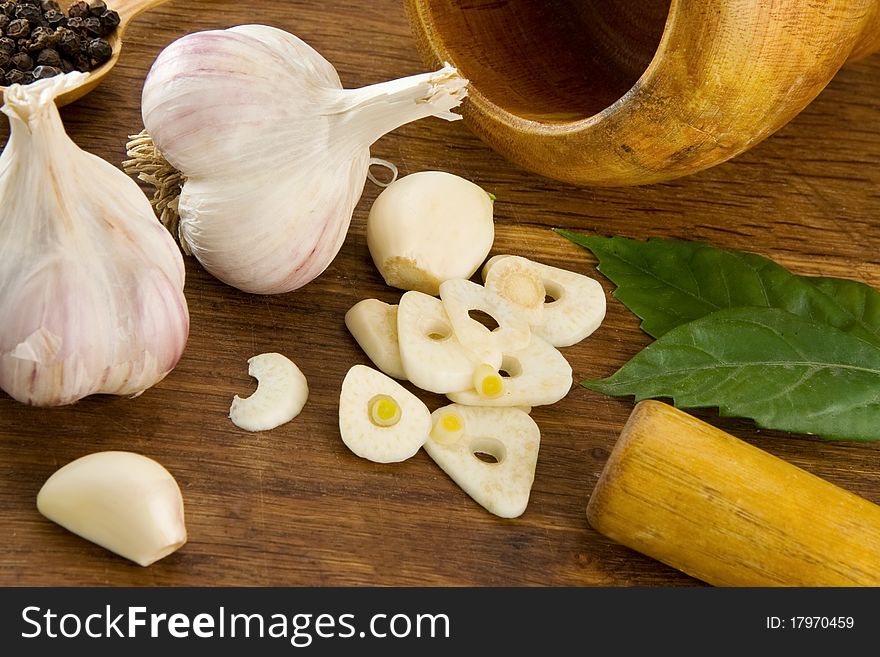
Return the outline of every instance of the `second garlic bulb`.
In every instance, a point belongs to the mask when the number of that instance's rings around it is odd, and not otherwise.
[[[84,75],[74,72],[27,85],[7,87],[3,111],[11,121],[11,136],[0,160],[0,388],[20,402],[42,406],[66,405],[92,394],[138,395],[162,379],[177,364],[188,338],[189,318],[184,292],[183,258],[170,235],[155,218],[149,203],[137,185],[113,165],[78,148],[66,134],[53,98],[74,87]]]

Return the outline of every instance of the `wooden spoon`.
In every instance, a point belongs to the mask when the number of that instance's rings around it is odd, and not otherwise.
[[[121,53],[125,31],[132,20],[142,13],[163,3],[168,0],[111,0],[107,2],[108,8],[118,12],[120,17],[120,23],[115,31],[107,39],[112,49],[112,56],[107,62],[90,72],[89,76],[77,87],[57,98],[56,103],[59,107],[74,102],[94,89],[110,71],[117,62]],[[61,7],[66,11],[75,0],[59,0]],[[5,91],[6,87],[0,86],[0,97]]]

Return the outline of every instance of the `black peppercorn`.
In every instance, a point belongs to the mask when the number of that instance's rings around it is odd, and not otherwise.
[[[9,67],[11,63],[11,55],[1,50],[0,51],[0,71],[3,71]]]
[[[102,36],[108,36],[117,28],[120,23],[120,16],[116,11],[108,10],[101,15],[100,17],[102,28]]]
[[[61,63],[61,68],[63,73],[68,73],[76,70],[74,64],[70,60],[62,58]]]
[[[41,0],[40,4],[41,10],[45,13],[52,11],[56,11],[61,12],[61,8],[59,4],[56,0]]]
[[[89,5],[85,2],[81,0],[77,0],[79,1],[72,3],[68,10],[68,16],[72,18],[75,17],[79,18],[83,18],[89,15]]]
[[[38,80],[53,77],[62,73],[62,71],[60,68],[49,66],[37,66],[33,71],[33,77]]]
[[[4,15],[8,17],[12,17],[14,13],[15,5],[13,2],[0,2],[0,14]]]
[[[102,35],[102,28],[100,19],[96,17],[91,16],[84,19],[84,29],[87,35],[98,37]]]
[[[7,37],[2,37],[0,40],[0,51],[10,56],[16,52],[16,45],[14,40]]]
[[[81,52],[83,47],[81,38],[71,30],[67,29],[62,29],[57,34],[57,46],[61,53],[66,56],[71,57]]]
[[[40,25],[43,18],[42,13],[38,7],[28,4],[18,4],[15,9],[15,18],[26,20],[33,26]]]
[[[77,71],[86,72],[91,71],[92,67],[91,61],[89,57],[84,51],[75,55],[72,61]]]
[[[6,36],[15,39],[23,38],[28,36],[30,32],[30,25],[28,20],[18,18],[10,22],[6,29]]]
[[[0,12],[0,34],[1,36],[10,23],[12,19],[8,16]]]
[[[91,0],[89,8],[89,11],[92,16],[99,17],[108,10],[106,3],[102,0]]]
[[[110,59],[112,55],[112,49],[106,40],[99,38],[89,42],[88,49],[89,56],[95,66],[102,64]]]
[[[43,49],[38,54],[36,58],[36,64],[39,66],[45,66],[57,68],[61,68],[61,58],[58,52],[52,49]]]
[[[70,17],[67,21],[67,27],[72,30],[77,31],[81,31],[84,27],[84,18],[80,17]]]
[[[65,25],[67,21],[67,19],[63,13],[59,11],[51,10],[44,13],[44,18],[46,23],[51,27],[57,27]]]
[[[24,52],[18,52],[12,56],[11,63],[14,68],[24,71],[31,70],[34,65],[32,57],[28,54]]]
[[[40,26],[33,29],[30,36],[30,45],[29,50],[32,52],[51,47],[56,43],[56,37],[54,31],[48,28]]]
[[[25,84],[25,80],[27,80],[26,74],[22,71],[18,69],[13,69],[8,72],[6,77],[8,84]]]

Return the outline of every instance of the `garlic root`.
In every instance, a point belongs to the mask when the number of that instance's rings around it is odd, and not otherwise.
[[[236,395],[230,408],[229,417],[235,425],[245,430],[254,432],[270,430],[290,421],[299,414],[307,401],[309,392],[306,378],[295,364],[280,353],[265,353],[248,359],[249,375],[259,380],[257,390],[250,397],[242,398]]]
[[[154,460],[129,452],[110,451],[90,454],[69,463],[54,473],[43,485],[37,496],[37,509],[48,519],[84,538],[145,567],[179,549],[187,540],[181,492],[172,475]]]

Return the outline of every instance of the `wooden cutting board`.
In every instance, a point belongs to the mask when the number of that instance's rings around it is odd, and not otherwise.
[[[340,441],[337,424],[337,395],[348,367],[368,361],[344,327],[344,312],[366,296],[396,303],[400,293],[385,286],[370,260],[365,241],[365,216],[379,189],[368,183],[339,257],[320,278],[299,291],[275,297],[250,296],[219,283],[189,259],[186,290],[192,321],[189,342],[180,364],[164,381],[137,399],[90,398],[71,407],[47,410],[21,406],[0,392],[0,508],[5,544],[0,559],[0,585],[475,585],[690,586],[700,582],[601,536],[586,521],[585,506],[633,404],[575,387],[562,402],[532,411],[543,437],[531,502],[523,517],[506,521],[490,515],[463,493],[423,452],[399,465],[382,466],[357,459]],[[497,196],[495,253],[515,253],[598,277],[610,294],[610,284],[595,272],[593,257],[550,232],[552,226],[639,238],[654,236],[697,239],[722,247],[757,251],[802,274],[850,277],[880,288],[880,55],[847,66],[805,112],[776,135],[735,160],[686,179],[644,188],[582,189],[540,178],[508,163],[473,136],[463,124],[429,119],[400,129],[376,143],[372,154],[396,162],[403,174],[436,168],[466,176]],[[171,1],[134,22],[119,65],[96,91],[61,112],[68,131],[79,145],[118,165],[124,158],[126,136],[140,130],[139,97],[146,71],[161,48],[187,32],[256,21],[282,27],[305,39],[336,66],[347,88],[423,71],[401,2],[394,0],[365,3],[265,0],[256,9],[228,0]],[[36,512],[35,497],[44,480],[60,466],[86,453],[112,449],[133,450],[157,459],[175,475],[185,496],[189,542],[181,551],[145,570],[61,530]],[[700,412],[698,417],[876,503],[880,503],[880,445],[836,443],[756,429],[749,423]],[[271,432],[252,434],[238,430],[226,417],[233,394],[247,395],[256,385],[247,375],[247,358],[263,351],[282,351],[298,363],[310,383],[311,397],[299,419]],[[610,297],[606,321],[590,339],[564,350],[577,379],[610,375],[648,342],[633,315]],[[443,403],[438,396],[422,395],[432,409]],[[9,133],[3,121],[0,143]]]

